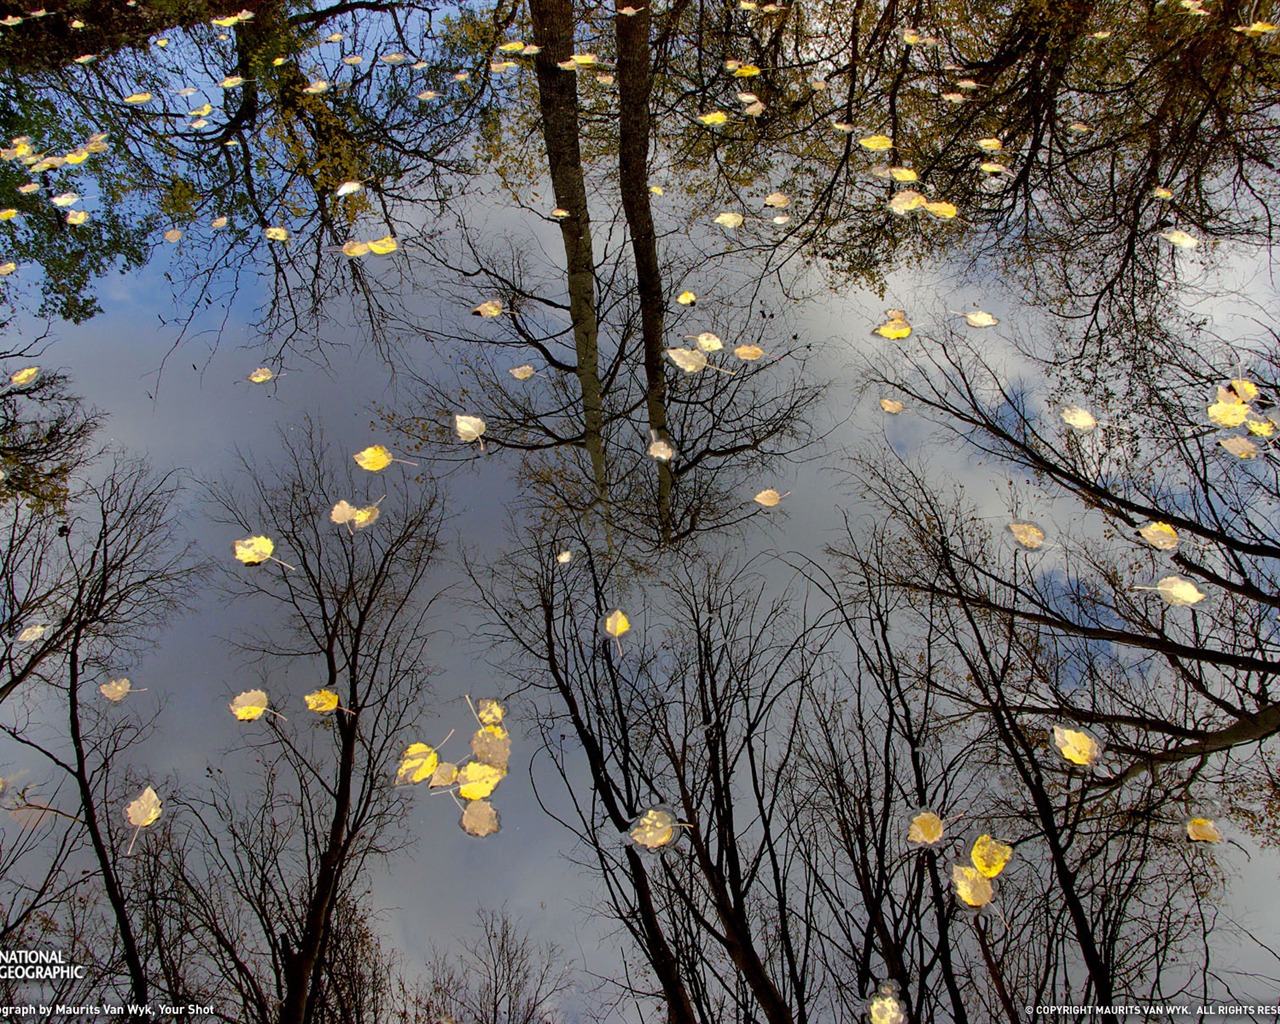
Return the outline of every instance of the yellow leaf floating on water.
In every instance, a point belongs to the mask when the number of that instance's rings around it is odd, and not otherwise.
[[[745,344],[737,346],[733,351],[735,355],[740,359],[746,361],[756,361],[763,357],[764,353],[760,347],[752,344]]]
[[[728,119],[728,115],[722,111],[717,110],[705,114],[699,115],[697,119],[703,124],[711,126],[720,125],[726,123]]]
[[[80,197],[76,192],[67,192],[54,197],[50,200],[53,205],[59,207],[66,207],[75,203]]]
[[[682,305],[691,306],[696,303],[697,297],[692,291],[686,290],[677,296],[676,301]]]
[[[605,621],[605,631],[611,636],[618,638],[626,633],[630,630],[630,625],[628,617],[620,609],[616,609],[608,615]]]
[[[1277,31],[1277,25],[1273,23],[1258,20],[1248,25],[1239,25],[1233,27],[1233,31],[1243,34],[1251,38],[1256,38]]]
[[[873,333],[890,340],[899,340],[905,338],[911,334],[912,328],[901,311],[895,310],[889,310],[887,321],[875,329]]]
[[[479,800],[488,797],[496,788],[506,774],[506,770],[494,766],[477,762],[471,762],[460,768],[456,779],[459,786],[458,795],[467,800]]]
[[[467,442],[480,440],[486,429],[486,424],[480,417],[457,414],[455,418],[455,431],[460,439]],[[483,449],[483,441],[480,445]]]
[[[983,328],[998,325],[1000,321],[995,317],[989,313],[979,310],[957,313],[957,315],[963,316],[969,326],[977,328]]]
[[[1251,419],[1246,422],[1246,426],[1250,433],[1256,436],[1271,437],[1275,431],[1275,423],[1269,419]]]
[[[943,838],[944,830],[944,821],[932,811],[924,810],[912,818],[908,832],[908,841],[916,844],[929,845],[935,844]]]
[[[898,166],[876,168],[872,173],[876,176],[883,178],[889,178],[896,182],[903,183],[916,182],[918,178],[918,173],[909,168]]]
[[[88,215],[87,211],[70,211],[66,217],[66,223],[70,225],[79,225],[83,224],[87,221]]]
[[[881,398],[879,401],[880,406],[884,412],[893,415],[901,414],[905,407],[901,401],[885,398]]]
[[[779,209],[787,207],[790,203],[790,199],[783,192],[773,192],[766,196],[763,201],[766,206]]]
[[[974,868],[956,863],[953,867],[953,882],[957,897],[968,906],[977,908],[988,905],[994,899],[994,891],[991,881]]]
[[[499,823],[498,812],[488,800],[482,799],[478,799],[468,802],[463,812],[460,823],[464,832],[470,835],[482,838],[498,832],[500,827]]]
[[[1231,454],[1243,459],[1253,458],[1257,456],[1259,452],[1258,446],[1248,438],[1240,436],[1220,440],[1219,444]]]
[[[141,92],[132,94],[124,99],[125,103],[137,105],[148,102],[152,99],[152,95],[148,92]]]
[[[214,229],[220,229],[226,226],[228,222],[228,218],[225,216],[219,216],[212,221],[210,226]]]
[[[1190,840],[1199,842],[1216,843],[1223,841],[1222,834],[1213,821],[1207,818],[1197,817],[1189,820],[1186,825],[1187,836]]]
[[[218,85],[225,89],[236,88],[244,83],[244,77],[233,75],[224,78]]]
[[[925,201],[922,207],[926,212],[940,220],[947,220],[954,219],[957,215],[958,211],[955,205],[949,202],[943,201]]]
[[[1173,229],[1159,233],[1163,237],[1177,247],[1187,249],[1196,248],[1199,244],[1199,240],[1182,229]]]
[[[992,137],[989,137],[977,140],[976,145],[985,152],[1000,152],[1003,148],[1003,144],[998,138]]]
[[[234,554],[238,560],[247,565],[257,565],[271,558],[274,550],[274,542],[265,536],[254,536],[248,538],[235,541],[233,545]]]
[[[272,370],[266,367],[259,367],[254,370],[248,375],[247,380],[252,383],[257,384],[268,382],[274,377]]]
[[[973,865],[983,876],[989,879],[997,877],[1003,870],[1013,855],[1012,847],[998,842],[989,835],[983,833],[975,842],[970,854]]]
[[[308,709],[318,713],[327,713],[338,708],[340,699],[338,694],[330,690],[323,688],[304,695],[304,700]]]
[[[688,335],[684,337],[694,340],[701,351],[710,353],[711,352],[719,351],[723,349],[723,343],[720,337],[712,332],[702,332],[697,335]]]
[[[1043,546],[1046,536],[1044,531],[1036,524],[1029,522],[1014,522],[1007,525],[1009,530],[1020,545],[1031,550],[1037,550]]]
[[[1065,759],[1074,764],[1082,766],[1092,765],[1101,753],[1101,747],[1093,736],[1086,731],[1054,726],[1052,730],[1053,741]]]
[[[147,786],[140,795],[128,804],[126,808],[126,817],[129,823],[138,828],[147,827],[159,819],[163,805],[152,787]]]
[[[289,233],[286,228],[279,226],[265,228],[264,234],[267,239],[273,241],[283,241],[289,239]]]
[[[573,559],[573,553],[568,550],[560,551],[556,556],[556,560],[558,564],[567,564]]]
[[[484,698],[477,701],[476,715],[480,723],[485,726],[498,725],[504,720],[505,710],[501,703],[494,699]]]
[[[707,356],[702,352],[696,349],[673,348],[665,350],[668,357],[678,366],[687,373],[697,372],[705,368],[708,364]]]
[[[1173,191],[1164,186],[1157,186],[1152,188],[1151,197],[1161,200],[1167,200],[1173,197]]]
[[[359,257],[369,254],[370,248],[368,243],[355,240],[349,240],[343,244],[342,249],[343,254],[353,258]]]
[[[379,239],[370,240],[367,244],[370,251],[376,254],[387,254],[397,249],[398,245],[395,239],[391,235],[387,235]]]
[[[924,206],[926,202],[926,198],[917,191],[906,189],[895,193],[888,202],[887,206],[890,211],[898,215],[903,216]]]
[[[99,686],[99,692],[108,700],[114,703],[120,702],[131,692],[146,692],[144,691],[133,691],[131,681],[126,677],[109,681]]]
[[[1207,414],[1210,421],[1219,427],[1232,428],[1242,425],[1248,417],[1250,409],[1237,393],[1231,390],[1219,387],[1216,401],[1207,407]]]
[[[1097,426],[1096,418],[1088,411],[1077,406],[1066,406],[1061,412],[1062,421],[1069,426],[1082,432],[1089,432]]]
[[[1176,549],[1180,540],[1174,527],[1165,522],[1155,521],[1139,529],[1138,533],[1145,541],[1158,550],[1169,551]]]
[[[648,447],[647,452],[650,456],[659,461],[664,462],[668,462],[673,458],[676,453],[674,448],[668,441],[656,437],[656,432],[651,430],[651,435],[653,439]]]
[[[177,228],[173,228],[166,231],[163,236],[165,240],[171,243],[175,243],[183,237],[183,231]]]
[[[650,808],[638,816],[628,832],[630,839],[637,845],[650,850],[660,849],[670,844],[676,837],[677,822],[670,812],[661,808]]]
[[[1193,582],[1175,575],[1170,575],[1160,579],[1155,587],[1138,586],[1133,589],[1140,591],[1153,591],[1159,593],[1164,600],[1171,606],[1182,607],[1195,605],[1207,597],[1205,593],[1199,590]]]
[[[12,385],[21,387],[33,382],[39,374],[40,370],[39,366],[30,366],[17,371],[10,376],[9,380]]]
[[[536,371],[532,365],[525,364],[520,366],[514,367],[509,370],[510,375],[517,380],[525,380],[534,376]]]
[[[979,169],[984,172],[995,175],[1005,173],[1008,169],[1006,165],[998,162],[990,161],[984,161],[979,164]]]
[[[503,311],[502,303],[498,300],[486,300],[480,304],[471,311],[473,315],[487,318],[499,316]]]
[[[16,639],[17,643],[28,643],[42,638],[48,629],[47,625],[33,625],[27,627],[20,632]]]
[[[239,721],[254,721],[263,715],[267,709],[268,701],[267,695],[261,690],[251,690],[240,693],[229,705],[229,709]]]
[[[790,491],[782,494],[771,488],[762,491],[756,494],[753,499],[759,504],[768,508],[776,507],[780,502],[784,498],[790,494]]]
[[[732,70],[735,77],[752,77],[760,74],[761,70],[758,66],[751,64],[742,64]]]
[[[341,525],[347,525],[349,529],[363,529],[376,521],[380,513],[376,503],[367,507],[359,508],[352,505],[345,500],[340,500],[332,509],[330,515],[331,522]]]
[[[415,742],[407,747],[401,761],[397,774],[397,783],[409,783],[416,784],[433,777],[439,762],[438,755],[434,749],[425,743]]]
[[[390,451],[381,445],[376,445],[365,448],[352,457],[362,469],[373,472],[381,471],[391,464],[394,460]]]
[[[10,261],[6,261],[0,264],[0,276],[7,276],[13,273],[17,268],[16,262]]]
[[[881,134],[870,135],[859,139],[859,145],[870,151],[876,152],[888,150],[893,147],[893,140],[888,136]]]
[[[742,225],[744,218],[742,214],[731,212],[722,212],[714,218],[715,223],[730,228],[736,228]]]

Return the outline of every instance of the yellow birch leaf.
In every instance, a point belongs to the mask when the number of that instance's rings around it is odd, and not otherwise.
[[[764,205],[775,208],[786,208],[790,203],[790,198],[783,193],[775,191],[766,196],[763,201]]]
[[[687,373],[695,373],[705,368],[708,364],[707,356],[702,352],[696,349],[672,348],[665,350],[668,357],[678,366]]]
[[[958,211],[955,205],[949,202],[943,201],[925,201],[922,207],[926,212],[940,220],[947,220],[954,219],[957,215]]]
[[[884,412],[893,415],[901,414],[905,407],[901,401],[885,398],[881,398],[879,401],[880,406]]]
[[[355,258],[367,255],[370,251],[370,247],[368,243],[355,240],[349,240],[343,244],[341,251],[348,257]]]
[[[330,690],[323,688],[304,695],[304,700],[308,709],[318,713],[325,713],[335,710],[339,705],[340,699],[338,694]]]
[[[127,678],[122,678],[109,681],[99,686],[100,693],[108,700],[114,703],[121,701],[132,691],[131,681]]]
[[[1177,247],[1187,249],[1196,248],[1200,241],[1182,229],[1173,229],[1159,233],[1163,237]]]
[[[1255,383],[1243,378],[1232,379],[1230,383],[1231,390],[1244,402],[1250,402],[1257,398],[1259,392]]]
[[[630,630],[630,625],[628,617],[620,609],[616,609],[608,615],[605,621],[605,631],[611,636],[617,638],[626,633]]]
[[[1173,191],[1164,186],[1157,186],[1152,188],[1151,197],[1161,200],[1167,200],[1173,197]]]
[[[1232,437],[1220,440],[1220,445],[1231,454],[1243,459],[1256,457],[1259,452],[1258,446],[1246,437]]]
[[[11,375],[9,379],[11,384],[15,386],[24,386],[34,381],[39,373],[39,366],[30,366],[17,371]]]
[[[1053,741],[1065,759],[1074,764],[1082,766],[1092,765],[1101,753],[1101,747],[1094,737],[1086,731],[1054,726],[1052,730]]]
[[[425,743],[415,742],[407,747],[401,761],[397,774],[397,783],[407,783],[415,784],[432,778],[437,768],[439,761],[438,755],[434,749]]]
[[[771,488],[761,491],[754,496],[753,500],[764,507],[771,508],[777,506],[790,492],[782,494]]]
[[[890,340],[900,340],[910,335],[912,331],[910,324],[904,318],[891,318],[872,332]]]
[[[1007,525],[1009,530],[1020,545],[1031,550],[1036,550],[1042,547],[1046,536],[1044,531],[1036,524],[1029,522],[1014,522]]]
[[[558,553],[556,557],[557,564],[567,564],[572,560],[573,554],[570,550],[566,550]]]
[[[23,629],[16,638],[16,642],[21,643],[28,643],[42,638],[48,629],[48,625],[32,625]]]
[[[252,383],[257,384],[264,383],[270,381],[274,375],[271,369],[264,367],[259,367],[254,370],[248,375],[247,380]]]
[[[676,301],[682,305],[691,306],[696,303],[697,297],[692,291],[686,290],[677,296]]]
[[[737,347],[733,350],[735,355],[740,359],[746,361],[756,361],[763,357],[764,353],[760,347],[752,344],[744,344]]]
[[[1217,843],[1223,840],[1222,834],[1211,819],[1197,817],[1190,819],[1185,826],[1189,840],[1200,842]]]
[[[506,770],[478,762],[471,762],[459,769],[457,780],[459,786],[458,795],[466,800],[479,800],[488,797],[506,775]]]
[[[751,64],[742,64],[732,70],[735,77],[752,77],[760,74],[761,70],[758,66]]]
[[[979,169],[989,174],[1001,174],[1007,172],[1007,166],[1001,163],[992,161],[984,161],[979,164]]]
[[[656,185],[652,185],[648,187],[650,192],[651,193],[656,196],[662,196],[664,193],[664,189],[660,186]]]
[[[87,211],[70,211],[66,217],[66,223],[70,225],[80,225],[86,223],[88,216]]]
[[[482,725],[498,725],[503,721],[505,710],[501,703],[493,699],[485,698],[477,701],[476,715]]]
[[[1085,409],[1075,406],[1067,406],[1061,412],[1061,417],[1064,423],[1082,432],[1088,432],[1094,429],[1097,424],[1095,417]]]
[[[668,462],[675,456],[675,449],[668,441],[659,438],[655,438],[648,447],[647,452],[650,456],[659,461],[664,462]]]
[[[899,215],[904,215],[925,205],[926,201],[923,195],[913,190],[900,190],[892,196],[887,205],[890,211]]]
[[[1154,521],[1140,529],[1138,533],[1145,541],[1158,550],[1169,551],[1177,548],[1179,540],[1176,530],[1169,523]]]
[[[650,850],[659,849],[668,845],[676,838],[677,822],[671,813],[661,808],[650,808],[639,815],[629,830],[628,835],[635,844]]]
[[[728,119],[728,115],[722,111],[717,110],[705,114],[699,115],[697,119],[704,124],[713,126],[726,123]]]
[[[0,277],[12,274],[17,268],[16,262],[10,261],[6,261],[0,264]]]
[[[7,208],[5,209],[0,209],[0,221],[6,221],[15,218],[19,212],[13,208]]]
[[[177,228],[173,228],[166,231],[163,236],[165,240],[171,243],[177,243],[183,236],[183,231]]]
[[[982,834],[975,842],[970,854],[974,867],[986,878],[995,878],[1001,873],[1013,854],[1013,847],[999,843],[988,834]]]
[[[968,325],[977,328],[983,328],[998,325],[1000,321],[995,317],[989,313],[979,310],[958,313],[956,314],[965,318]]]
[[[530,378],[535,375],[535,370],[533,366],[528,364],[523,365],[512,368],[508,371],[512,377],[518,380],[525,380]]]
[[[893,140],[887,136],[882,134],[876,134],[859,139],[859,145],[870,151],[884,151],[893,147]]]
[[[1271,437],[1275,431],[1275,423],[1268,419],[1250,419],[1245,423],[1248,431],[1256,436],[1267,437]]]
[[[486,425],[483,419],[474,416],[455,414],[455,430],[460,439],[467,442],[480,440],[486,429]]]
[[[396,240],[390,235],[386,235],[379,239],[370,240],[367,244],[370,252],[381,255],[395,251],[398,247]]]
[[[380,514],[379,507],[375,504],[366,507],[354,509],[353,514],[350,521],[350,525],[357,529],[362,529],[376,522]]]
[[[497,811],[489,801],[484,799],[477,799],[468,802],[462,814],[460,823],[463,831],[470,835],[482,838],[499,831],[500,825]]]
[[[274,542],[265,536],[253,536],[248,538],[234,541],[233,548],[235,557],[244,564],[251,566],[260,564],[273,556]]]
[[[522,40],[517,40],[501,44],[497,49],[501,52],[517,52],[522,50],[525,44]]]
[[[694,340],[701,351],[708,353],[723,350],[723,345],[722,339],[717,335],[711,332],[702,332],[695,336],[685,336]]]
[[[228,222],[228,218],[225,216],[219,216],[212,221],[210,226],[214,229],[220,229],[226,226]]]
[[[140,795],[128,804],[126,808],[126,817],[129,823],[138,828],[149,826],[159,819],[163,805],[152,787],[147,786]]]
[[[931,845],[937,843],[943,838],[944,830],[944,822],[938,815],[931,811],[926,810],[914,816],[911,821],[908,833],[908,841],[916,844]]]
[[[503,312],[503,308],[502,303],[498,300],[486,300],[472,310],[472,314],[482,317],[495,317],[499,315]]]
[[[1003,146],[1001,140],[993,137],[987,137],[977,141],[976,145],[982,150],[986,152],[997,152],[1002,150]]]
[[[376,445],[365,448],[352,457],[362,469],[373,472],[381,471],[391,464],[394,460],[389,450],[382,446]]]
[[[239,721],[252,721],[258,719],[267,710],[268,698],[263,690],[251,690],[240,693],[229,705],[229,709]]]
[[[1225,389],[1219,388],[1217,401],[1207,407],[1207,414],[1210,421],[1219,427],[1232,428],[1242,425],[1246,420],[1251,410],[1237,395]]]
[[[731,212],[722,212],[714,218],[715,223],[730,228],[737,228],[744,222],[744,218],[742,214]]]
[[[135,104],[140,104],[148,102],[152,99],[152,95],[148,92],[141,92],[132,94],[124,99],[124,103]]]
[[[212,104],[206,103],[198,107],[188,111],[188,116],[195,117],[204,117],[213,112]]]
[[[308,94],[317,95],[327,91],[329,87],[329,83],[321,78],[310,82],[302,91]]]
[[[957,897],[969,907],[980,907],[988,905],[994,899],[994,891],[991,881],[972,867],[956,864],[953,868],[953,881]]]
[[[1137,586],[1134,590],[1145,591],[1156,591],[1170,605],[1176,607],[1192,606],[1205,599],[1207,595],[1198,589],[1193,582],[1175,575],[1160,578],[1155,587]]]
[[[58,207],[66,207],[75,203],[80,197],[76,192],[68,192],[53,197],[50,201],[54,205]]]
[[[282,241],[289,239],[289,233],[286,228],[279,226],[265,228],[264,234],[267,239],[273,241]]]

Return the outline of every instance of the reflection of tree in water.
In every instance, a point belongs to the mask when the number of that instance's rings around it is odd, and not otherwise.
[[[456,414],[482,418],[489,453],[519,452],[513,534],[523,545],[469,570],[541,733],[584,862],[648,974],[618,981],[639,1012],[658,999],[669,1021],[861,1019],[874,996],[918,1020],[1021,1020],[1023,1005],[1173,999],[1217,985],[1206,949],[1231,871],[1224,845],[1187,838],[1190,818],[1219,818],[1217,798],[1259,831],[1274,817],[1242,795],[1275,800],[1260,770],[1280,719],[1271,691],[1274,635],[1274,346],[1239,353],[1170,316],[1183,263],[1159,232],[1265,246],[1272,185],[1274,75],[1266,34],[1237,32],[1244,10],[919,7],[813,5],[773,11],[689,2],[627,13],[552,0],[433,15],[425,5],[261,5],[219,34],[199,4],[177,17],[152,4],[95,28],[96,63],[69,66],[64,14],[13,26],[5,124],[49,153],[110,133],[101,161],[38,170],[40,190],[15,199],[10,251],[62,282],[45,308],[75,320],[94,311],[89,285],[118,256],[137,266],[152,234],[178,227],[175,272],[194,304],[223,301],[260,268],[274,281],[261,324],[276,354],[305,343],[343,305],[376,345],[412,335],[459,359],[406,360],[418,405],[383,414],[441,466]],[[130,987],[221,1000],[252,1020],[310,1021],[456,1012],[506,986],[509,1005],[536,1016],[561,977],[495,918],[481,928],[492,961],[529,969],[456,974],[437,964],[445,995],[397,987],[412,969],[384,951],[358,883],[366,858],[399,841],[400,803],[381,787],[414,706],[423,622],[365,633],[366,617],[407,610],[434,538],[433,504],[345,536],[323,518],[336,497],[323,453],[296,448],[282,480],[259,479],[248,505],[222,491],[243,532],[269,527],[299,567],[259,566],[251,587],[294,608],[297,637],[259,644],[263,658],[317,656],[357,720],[338,715],[321,735],[274,725],[260,747],[268,789],[294,816],[228,788],[189,801],[197,828],[165,823],[134,876],[103,845],[98,869],[125,956]],[[923,419],[953,447],[1029,478],[997,512],[896,444],[866,441],[850,462],[870,513],[788,590],[730,550],[749,531],[750,498],[810,447],[819,396],[784,304],[818,275],[883,288],[897,269],[957,260],[972,279],[1000,274],[1017,303],[1002,327],[1027,379],[1011,383],[994,342],[972,344],[913,309],[911,339],[862,369],[866,393],[901,399],[900,422]],[[51,468],[93,428],[49,376],[5,395],[7,450],[46,446],[16,461]],[[1014,859],[975,908],[953,881],[983,834],[1010,843]],[[89,245],[46,201],[85,180],[102,194]],[[11,478],[22,510],[81,499]],[[388,237],[397,245],[381,265],[341,253],[344,243]],[[927,811],[941,819],[942,838],[909,838],[910,821]],[[907,189],[934,203],[932,213],[886,207]],[[127,888],[161,908],[136,916],[118,904]],[[53,413],[22,427],[23,404],[43,397]],[[655,807],[663,811],[644,843],[625,840]],[[181,115],[207,101],[222,109],[201,127]],[[1065,403],[1089,410],[1091,430],[1060,419]],[[105,799],[75,774],[83,813]],[[15,152],[2,176],[16,188],[26,173]],[[160,50],[147,44],[179,23],[189,28]],[[390,597],[369,583],[406,572]],[[55,893],[65,856],[37,887]],[[405,540],[391,566],[374,548]],[[374,645],[372,676],[353,666]],[[205,92],[171,98],[192,77]]]

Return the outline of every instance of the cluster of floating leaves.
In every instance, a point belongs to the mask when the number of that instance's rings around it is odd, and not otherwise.
[[[412,784],[427,782],[430,787],[454,792],[464,803],[460,825],[463,830],[473,836],[484,837],[497,832],[500,826],[497,810],[488,799],[506,775],[511,749],[510,732],[502,725],[505,710],[497,700],[482,699],[477,702],[475,712],[479,725],[471,740],[472,760],[459,764],[442,761],[437,750],[426,743],[414,742],[407,747],[401,760],[396,779],[397,783]]]
[[[1241,459],[1250,459],[1258,456],[1260,448],[1253,438],[1269,439],[1275,434],[1276,424],[1272,419],[1258,414],[1252,404],[1259,399],[1259,391],[1256,384],[1246,379],[1238,378],[1231,381],[1227,387],[1218,387],[1215,400],[1207,407],[1207,417],[1214,426],[1225,429],[1246,428],[1247,435],[1233,435],[1219,440],[1219,444],[1229,453]]]
[[[1000,843],[987,833],[976,838],[970,853],[971,866],[957,863],[953,867],[953,881],[957,897],[968,907],[981,908],[991,903],[995,894],[993,880],[1000,875],[1013,855],[1013,847]]]

